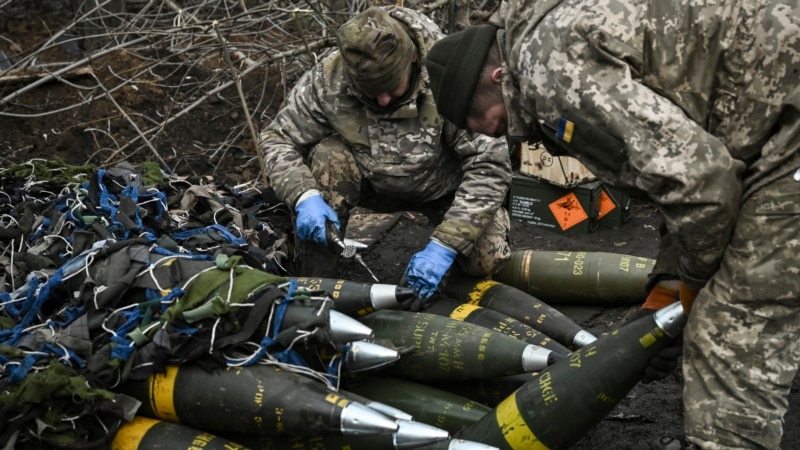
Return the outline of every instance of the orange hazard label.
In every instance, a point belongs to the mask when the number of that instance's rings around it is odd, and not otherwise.
[[[560,226],[562,230],[566,230],[587,219],[588,215],[580,203],[577,196],[571,192],[548,205],[554,217]]]
[[[616,205],[612,198],[608,195],[605,189],[602,189],[600,198],[599,207],[598,219],[602,218],[607,214],[616,208]]]

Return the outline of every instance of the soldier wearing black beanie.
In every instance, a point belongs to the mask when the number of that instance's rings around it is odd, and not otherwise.
[[[464,128],[472,97],[489,49],[496,41],[496,33],[498,28],[492,25],[480,25],[467,28],[462,31],[449,35],[438,42],[428,53],[425,62],[430,78],[432,91],[440,114],[455,124],[458,128]],[[453,58],[454,54],[459,57]]]
[[[439,114],[475,133],[541,141],[551,154],[576,157],[603,182],[655,203],[664,221],[657,260],[644,310],[679,299],[688,318],[683,337],[682,365],[685,436],[654,440],[655,448],[693,444],[700,448],[780,448],[790,383],[800,371],[800,345],[787,350],[786,342],[797,342],[800,288],[800,262],[793,242],[800,242],[800,211],[795,200],[800,197],[800,27],[800,2],[783,0],[706,0],[698,3],[643,0],[516,0],[504,2],[487,21],[500,27],[495,35],[476,26],[450,35],[431,47],[426,61]],[[485,49],[496,38],[499,63]]]

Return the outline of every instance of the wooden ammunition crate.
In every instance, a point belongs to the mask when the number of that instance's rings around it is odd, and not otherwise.
[[[559,186],[568,188],[591,181],[596,179],[595,175],[590,172],[581,162],[574,158],[565,156],[554,156],[547,151],[541,143],[522,143],[520,150],[520,173]]]

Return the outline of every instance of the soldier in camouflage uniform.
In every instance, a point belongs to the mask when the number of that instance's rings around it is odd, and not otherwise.
[[[684,336],[683,354],[685,429],[689,443],[705,449],[779,448],[791,384],[800,362],[800,257],[800,81],[800,7],[796,0],[710,0],[699,2],[632,0],[531,0],[506,3],[488,24],[472,27],[443,39],[431,49],[426,62],[441,115],[475,132],[541,139],[554,154],[576,156],[607,183],[644,193],[660,208],[667,232],[661,242],[655,285],[647,301],[670,292],[669,274],[689,317]]]
[[[427,246],[411,258],[404,277],[422,300],[431,296],[454,261],[469,275],[482,276],[492,275],[511,257],[508,243],[509,217],[502,205],[511,180],[510,158],[507,141],[467,132],[440,117],[429,89],[429,76],[422,63],[430,46],[443,35],[430,19],[413,10],[399,7],[372,7],[346,22],[337,33],[338,49],[323,59],[297,82],[271,124],[262,132],[260,145],[272,185],[283,202],[296,208],[296,234],[306,261],[324,261],[301,275],[327,276],[318,266],[332,267],[324,229],[327,220],[343,233],[352,209],[359,205],[378,212],[418,211],[438,224]]]

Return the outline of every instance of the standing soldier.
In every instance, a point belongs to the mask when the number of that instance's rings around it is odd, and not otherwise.
[[[322,60],[298,81],[269,127],[262,134],[260,143],[272,185],[279,197],[296,212],[296,232],[303,276],[331,276],[326,270],[336,267],[335,256],[327,247],[326,226],[331,223],[343,234],[351,209],[359,205],[378,212],[419,211],[438,224],[426,247],[412,256],[404,276],[422,301],[433,295],[454,261],[469,275],[486,276],[495,273],[510,257],[508,242],[509,217],[502,205],[512,177],[507,141],[473,134],[458,128],[439,115],[429,87],[429,75],[422,62],[432,44],[443,35],[431,20],[418,12],[400,7],[371,7],[345,23],[337,33],[338,50]]]
[[[800,87],[800,9],[796,0],[710,0],[698,2],[631,0],[512,0],[486,25],[472,27],[437,42],[425,60],[440,113],[458,126],[491,135],[536,136],[555,154],[576,156],[607,183],[644,193],[658,206],[666,226],[645,309],[654,309],[679,297],[689,318],[685,332],[683,357],[685,426],[689,443],[705,449],[779,448],[783,418],[788,406],[787,397],[800,361],[800,257]]]

